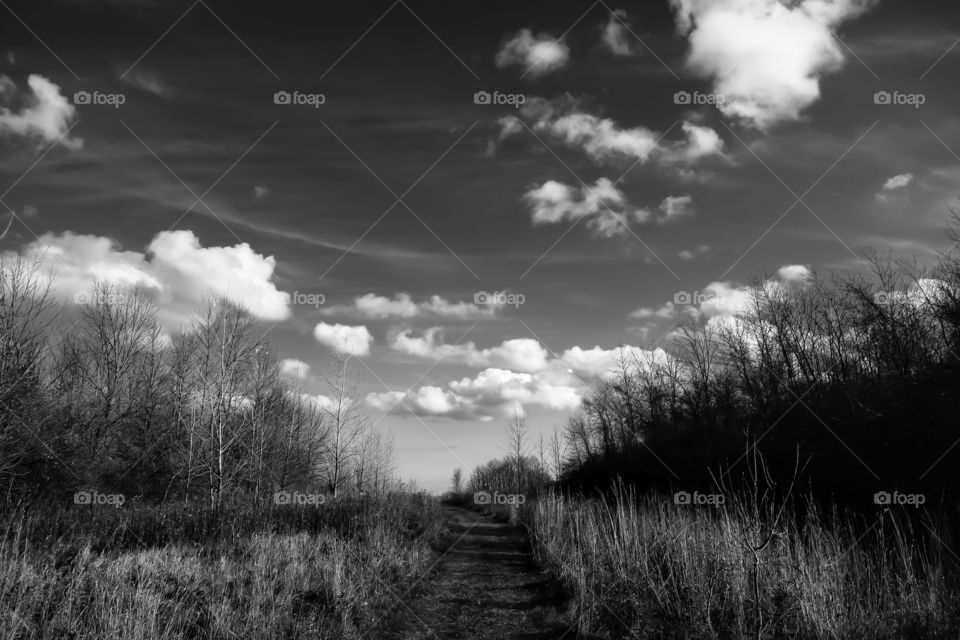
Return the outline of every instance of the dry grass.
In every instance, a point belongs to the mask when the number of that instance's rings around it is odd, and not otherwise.
[[[395,603],[395,592],[403,593],[429,566],[430,544],[440,530],[438,505],[419,496],[396,496],[333,505],[300,513],[267,527],[264,520],[243,525],[238,518],[203,538],[195,535],[156,544],[133,540],[141,533],[147,538],[162,531],[165,514],[153,509],[154,532],[130,530],[130,525],[150,526],[149,508],[102,515],[102,519],[127,528],[127,535],[108,538],[101,521],[86,521],[74,510],[73,517],[21,512],[9,522],[0,549],[0,637],[13,639],[108,638],[114,639],[247,638],[357,638],[382,623]],[[183,517],[163,535],[170,537],[200,524]],[[43,533],[44,521],[53,532]]]
[[[952,563],[951,553],[901,515],[885,512],[865,524],[852,517],[825,513],[806,503],[803,525],[789,507],[769,537],[772,511],[758,509],[748,495],[729,495],[722,507],[675,505],[671,497],[652,495],[639,499],[623,490],[607,501],[548,496],[529,504],[522,516],[530,528],[538,561],[571,592],[580,631],[602,637],[671,638],[957,638],[959,600],[944,568]],[[768,537],[771,543],[755,554],[755,549]]]

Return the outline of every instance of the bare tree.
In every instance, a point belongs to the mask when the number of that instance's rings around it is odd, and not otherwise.
[[[528,431],[525,417],[517,408],[513,417],[508,424],[505,437],[508,456],[513,468],[513,487],[516,494],[522,493],[525,474],[525,452],[528,436]]]
[[[357,397],[357,383],[349,367],[349,355],[338,354],[334,359],[330,371],[325,380],[329,396],[323,408],[330,434],[326,460],[326,478],[328,490],[336,497],[342,489],[343,479],[356,453],[355,448],[367,422],[361,399]]]

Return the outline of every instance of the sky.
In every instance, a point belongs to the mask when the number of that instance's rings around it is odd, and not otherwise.
[[[374,426],[395,436],[398,472],[428,489],[442,490],[456,466],[466,470],[504,453],[504,425],[517,411],[527,415],[531,444],[563,423],[624,353],[657,358],[684,317],[734,314],[749,284],[762,276],[788,281],[863,271],[869,251],[931,263],[950,245],[943,230],[960,193],[960,9],[951,1],[707,0],[473,2],[253,3],[210,0],[2,0],[0,15],[0,217],[13,216],[0,254],[42,256],[57,295],[74,303],[99,279],[143,288],[157,297],[165,330],[174,334],[205,295],[224,296],[245,304],[277,346],[286,372],[322,403],[329,360],[337,351],[349,355]]]

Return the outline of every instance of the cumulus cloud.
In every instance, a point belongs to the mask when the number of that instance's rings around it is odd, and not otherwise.
[[[630,313],[629,317],[635,319],[649,319],[653,318],[666,319],[672,318],[678,315],[678,311],[674,303],[668,301],[658,308],[642,307]]]
[[[709,251],[709,245],[700,245],[690,249],[683,249],[677,253],[678,257],[687,261],[693,260],[700,256],[707,254]]]
[[[338,324],[318,323],[314,329],[314,336],[317,341],[339,353],[356,356],[369,356],[370,347],[374,340],[372,335],[364,325],[353,326]]]
[[[335,305],[323,310],[324,315],[338,315],[364,318],[369,319],[433,317],[461,319],[488,317],[493,316],[502,304],[479,305],[465,301],[451,302],[437,295],[433,295],[429,299],[419,302],[414,301],[409,294],[401,292],[390,298],[372,293],[356,297],[350,305]]]
[[[777,270],[777,276],[782,283],[793,285],[805,285],[811,283],[814,278],[814,274],[810,268],[804,265],[785,265]]]
[[[597,346],[587,349],[575,345],[559,354],[551,354],[536,340],[524,338],[509,339],[496,346],[481,348],[472,342],[460,344],[444,344],[441,328],[432,328],[417,336],[407,329],[389,336],[390,348],[409,355],[429,360],[469,366],[481,371],[475,376],[453,381],[444,386],[428,385],[416,389],[369,394],[367,403],[381,411],[404,415],[437,416],[468,420],[485,420],[507,415],[529,404],[566,411],[577,407],[596,381],[616,376],[623,362],[632,367],[650,367],[666,361],[668,355],[661,349],[650,350],[628,345],[607,349]]]
[[[495,60],[497,68],[504,68],[510,66],[519,66],[527,70],[534,77],[541,76],[560,69],[566,66],[570,59],[570,50],[566,44],[545,33],[534,36],[530,29],[524,28],[505,41],[496,55]]]
[[[691,211],[692,197],[687,194],[682,196],[667,196],[661,203],[659,208],[663,215],[660,222],[670,222],[685,216],[690,215]]]
[[[700,291],[694,292],[679,292],[675,300],[678,306],[683,305],[683,311],[710,319],[730,319],[749,310],[757,294],[776,297],[793,288],[811,286],[814,282],[815,274],[808,266],[799,264],[781,266],[772,278],[759,284],[759,288],[728,281],[711,282]]]
[[[630,360],[643,359],[651,352],[639,347],[623,346],[612,349],[604,349],[598,346],[586,350],[578,346],[570,348],[559,354],[551,354],[536,340],[528,338],[509,339],[494,347],[480,348],[474,343],[447,344],[443,342],[443,334],[441,328],[431,328],[416,336],[411,330],[398,331],[388,338],[391,348],[406,354],[426,359],[466,365],[476,368],[499,368],[548,376],[551,381],[569,384],[571,380],[601,378],[616,370],[618,362],[625,357]]]
[[[689,47],[686,65],[692,72],[712,80],[715,93],[725,98],[717,107],[726,115],[756,128],[765,129],[779,122],[799,119],[802,111],[820,98],[820,78],[825,74],[838,71],[845,63],[842,49],[833,36],[843,22],[858,16],[875,4],[875,0],[806,0],[797,4],[776,0],[671,0],[679,31],[688,37]]]
[[[883,190],[888,191],[903,188],[909,185],[912,181],[914,177],[912,173],[903,173],[890,178],[884,183]]]
[[[538,187],[531,188],[523,197],[523,201],[530,209],[532,224],[536,225],[551,224],[588,218],[587,224],[598,237],[611,237],[626,234],[629,230],[629,221],[631,217],[643,223],[649,216],[649,212],[631,208],[623,192],[619,189],[607,178],[599,178],[592,186],[574,187],[551,179]]]
[[[506,340],[501,345],[486,349],[480,349],[472,342],[456,344],[446,344],[442,343],[443,333],[441,328],[433,327],[416,336],[409,328],[394,333],[388,338],[391,348],[405,354],[432,360],[464,364],[474,367],[500,367],[524,371],[540,371],[547,367],[548,353],[536,340],[523,338]]]
[[[904,188],[911,184],[914,178],[913,173],[904,173],[892,177],[885,181],[882,187],[882,190],[875,195],[876,199],[882,201],[887,200],[889,192],[899,190]]]
[[[277,321],[289,318],[288,295],[278,290],[272,281],[276,264],[275,258],[259,255],[246,243],[230,246],[203,247],[193,232],[184,230],[157,233],[145,252],[122,250],[114,239],[102,236],[74,234],[68,231],[58,235],[48,232],[21,250],[21,255],[42,260],[41,274],[50,283],[53,291],[68,300],[75,300],[79,294],[88,293],[97,282],[107,282],[123,287],[140,288],[155,296],[158,302],[160,322],[168,329],[181,328],[206,297],[224,298],[245,307],[258,319]]]
[[[536,375],[489,367],[475,376],[452,381],[444,387],[430,385],[403,392],[395,391],[368,394],[366,401],[370,406],[390,414],[486,421],[506,417],[518,410],[522,412],[524,405],[536,405],[560,411],[569,411],[577,408],[583,400],[585,389],[577,387],[551,383]]]
[[[601,177],[593,185],[578,187],[552,180],[530,188],[521,200],[529,207],[532,223],[536,225],[553,224],[587,219],[587,225],[597,237],[609,238],[628,234],[632,223],[642,224],[653,221],[663,224],[691,214],[691,196],[669,196],[661,202],[658,214],[631,205],[622,191],[611,180]]]
[[[303,379],[308,376],[311,368],[309,364],[301,360],[295,359],[283,359],[280,364],[280,371],[282,375],[297,379]]]
[[[576,100],[568,96],[556,99],[530,98],[520,111],[520,115],[531,122],[530,127],[539,134],[545,135],[569,147],[580,149],[599,163],[647,162],[654,161],[667,165],[695,163],[707,156],[723,156],[723,141],[713,129],[688,122],[681,124],[684,140],[662,140],[662,134],[642,126],[623,128],[611,119],[583,111]],[[522,131],[524,126],[517,116],[508,116],[497,121],[500,127],[498,142]]]
[[[0,109],[0,133],[48,142],[55,142],[59,140],[60,144],[72,150],[82,148],[84,140],[66,135],[76,114],[76,108],[60,92],[60,87],[41,75],[31,74],[27,81],[30,93],[18,92],[15,84],[8,76],[0,75],[0,99],[4,104]],[[20,107],[15,110],[11,108],[10,104],[16,104]]]
[[[628,16],[623,9],[618,9],[610,12],[609,20],[603,30],[601,40],[602,46],[615,56],[625,57],[633,55],[633,50],[628,35],[628,30],[624,22]]]

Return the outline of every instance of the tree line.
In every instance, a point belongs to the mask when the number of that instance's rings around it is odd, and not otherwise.
[[[276,491],[313,490],[336,496],[346,493],[383,492],[395,486],[392,439],[373,428],[364,411],[347,356],[335,356],[323,380],[324,394],[315,397],[304,393],[301,382],[282,375],[280,358],[249,312],[225,300],[210,299],[196,310],[188,327],[169,337],[158,322],[158,303],[144,292],[101,283],[82,297],[77,309],[57,303],[39,262],[13,257],[0,265],[0,478],[7,502],[29,494],[64,494],[81,489],[125,494],[128,500],[192,502],[216,511],[238,498],[269,507]]]
[[[911,263],[871,257],[869,275],[837,275],[790,283],[771,277],[758,278],[748,290],[744,305],[734,317],[712,319],[696,313],[686,315],[659,351],[625,352],[615,373],[598,384],[562,430],[565,455],[559,477],[564,487],[581,490],[609,487],[611,478],[621,478],[641,487],[714,485],[738,470],[759,450],[777,476],[796,475],[797,482],[821,496],[855,505],[870,502],[875,491],[911,488],[940,498],[960,495],[957,476],[960,400],[960,261],[954,251],[943,255],[933,268],[923,270]],[[960,240],[954,227],[950,240]]]

